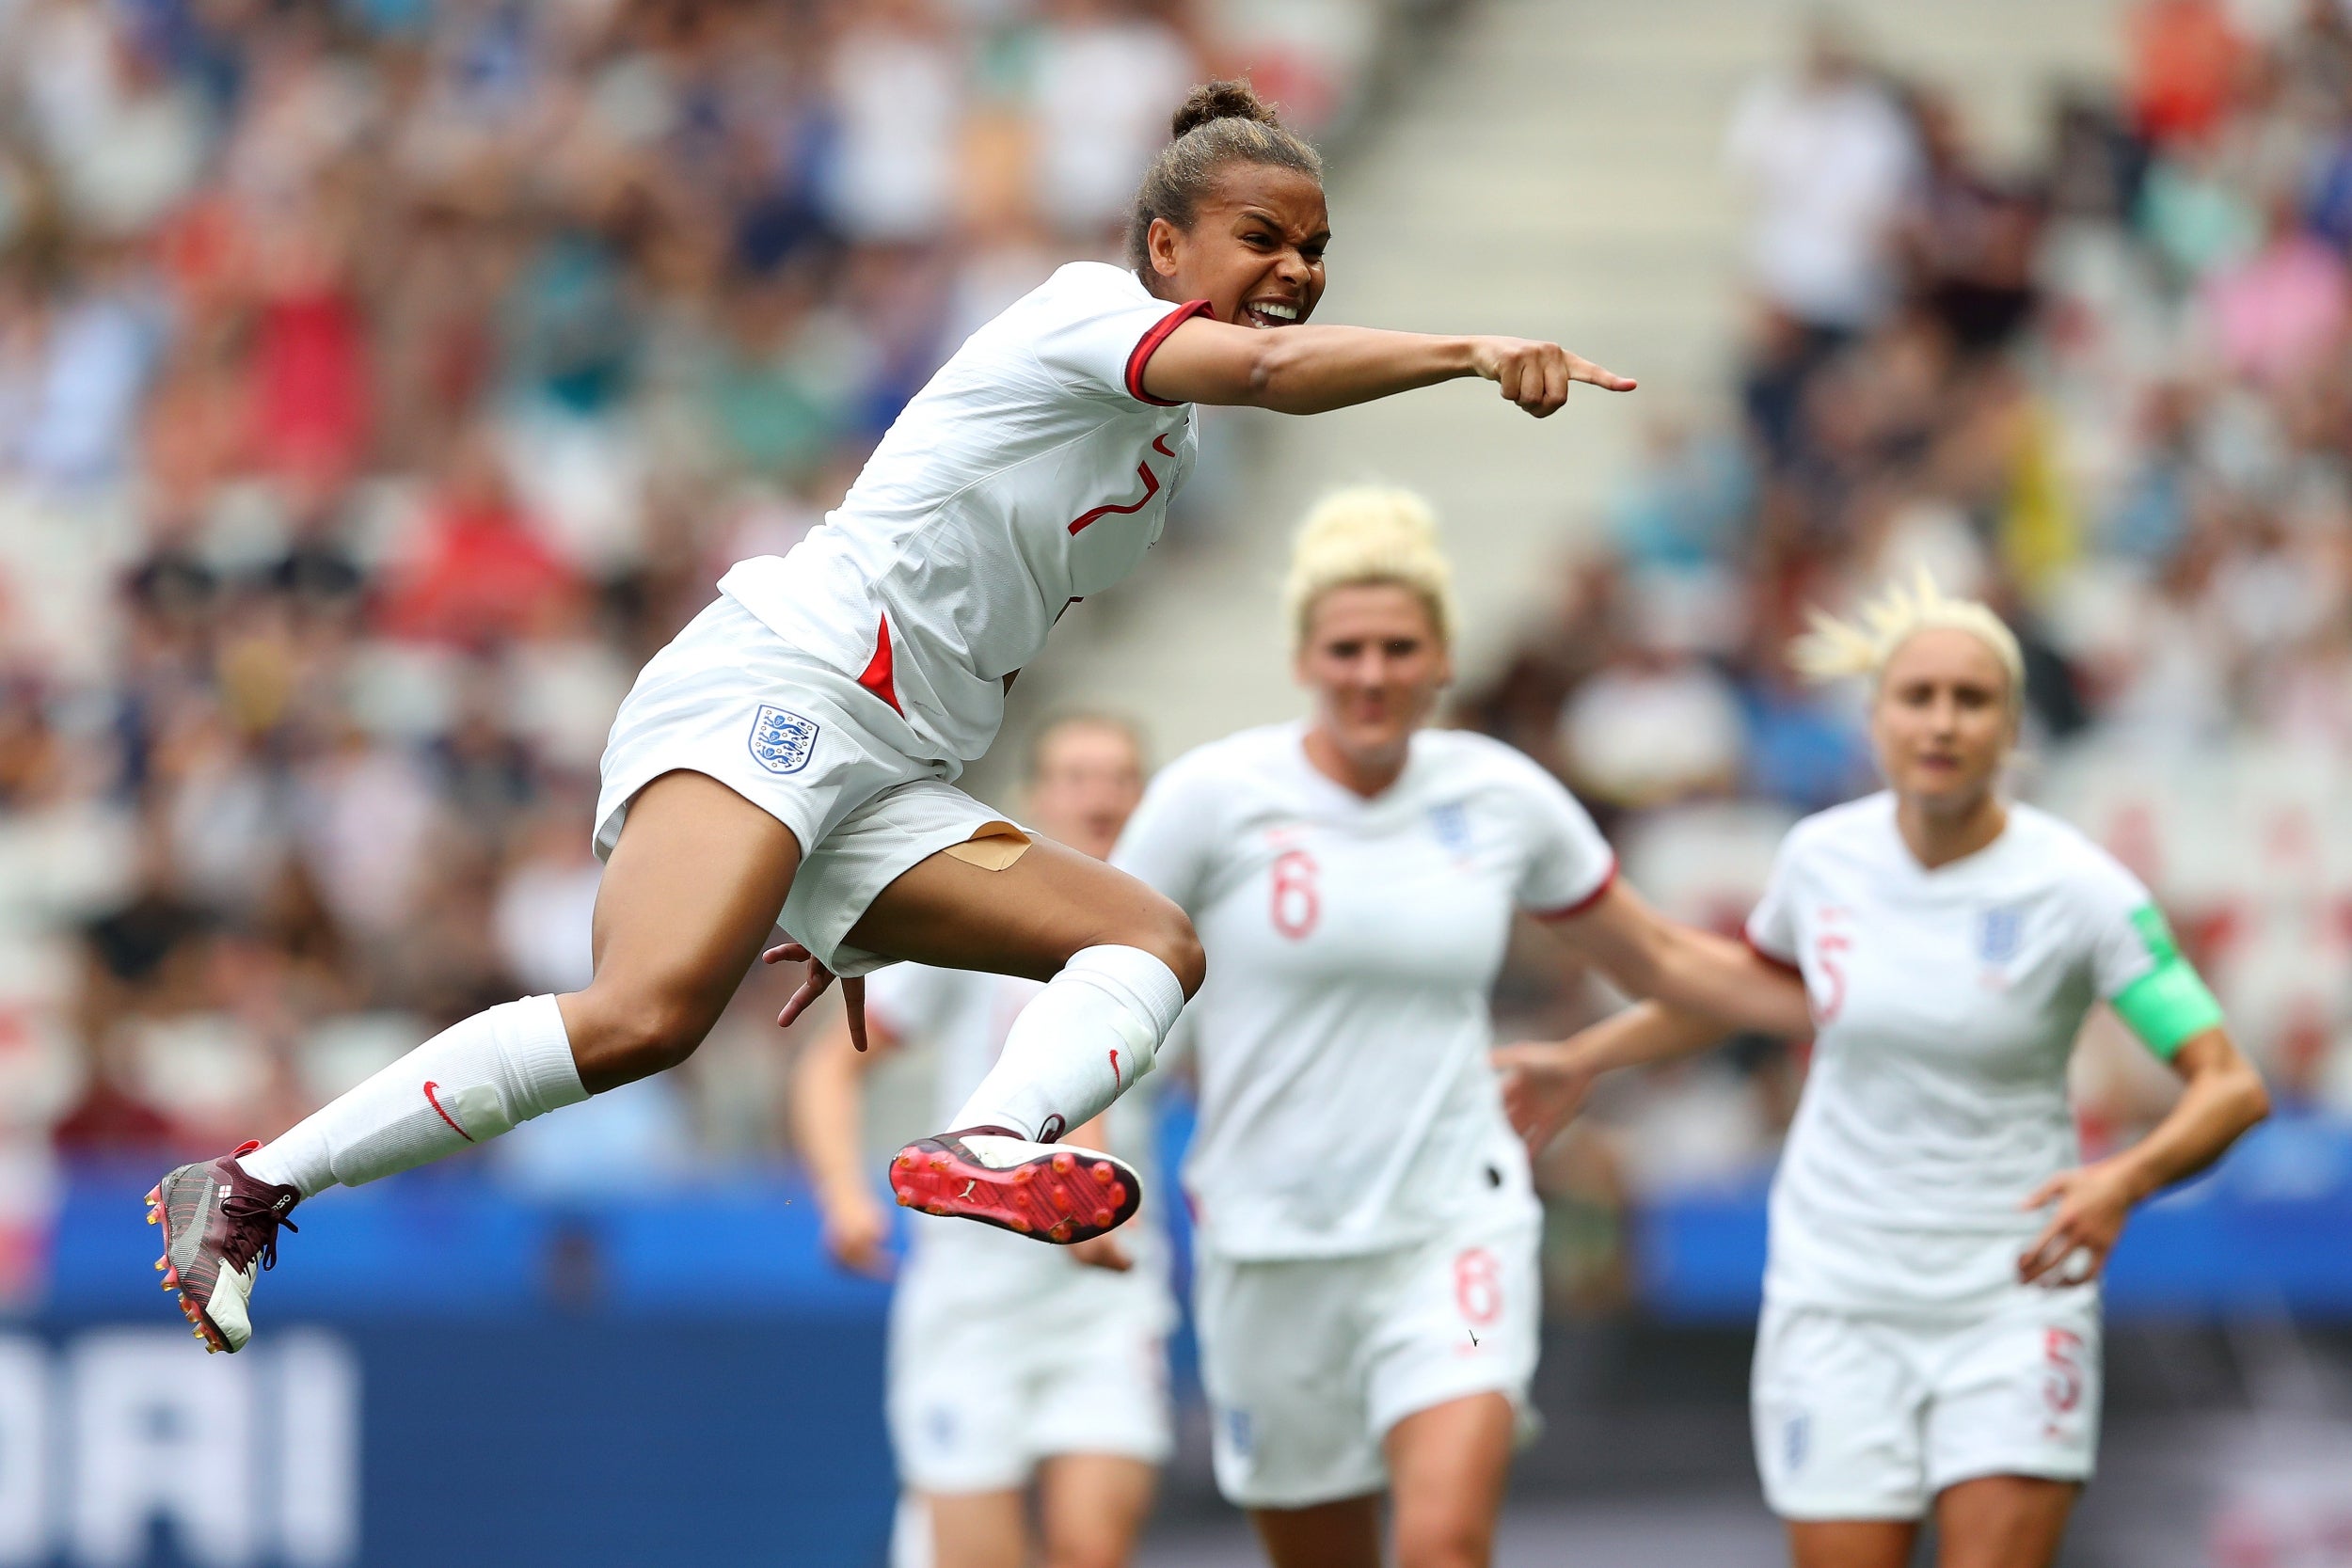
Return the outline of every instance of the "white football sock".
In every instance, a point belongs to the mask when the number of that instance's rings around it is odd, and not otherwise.
[[[439,1159],[496,1136],[524,1120],[586,1099],[555,998],[545,994],[492,1007],[447,1029],[239,1162],[247,1174],[263,1180],[296,1186],[306,1197],[336,1183],[354,1186]]]
[[[1050,1142],[1092,1119],[1149,1070],[1157,1050],[1176,1022],[1184,1001],[1181,982],[1157,957],[1135,947],[1105,944],[1080,950],[1015,1020],[996,1065],[952,1121],[950,1131],[984,1125],[1010,1128],[1030,1140]]]

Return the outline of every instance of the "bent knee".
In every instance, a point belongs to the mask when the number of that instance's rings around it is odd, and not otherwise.
[[[691,998],[663,990],[606,984],[601,978],[566,999],[565,1017],[575,1055],[591,1091],[599,1091],[675,1068],[691,1055],[715,1021],[707,1007]]]
[[[1157,956],[1174,973],[1187,1001],[1197,993],[1206,977],[1205,951],[1190,918],[1175,903],[1163,897],[1157,899],[1149,942],[1136,943]]]
[[[1161,960],[1176,977],[1187,1001],[1197,992],[1205,978],[1206,961],[1201,942],[1188,916],[1176,903],[1143,883],[1131,881],[1125,891],[1132,895],[1107,901],[1062,958],[1088,945],[1113,944],[1139,949]]]

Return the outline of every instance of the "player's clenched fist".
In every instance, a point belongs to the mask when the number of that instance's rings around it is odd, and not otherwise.
[[[1551,342],[1500,337],[1484,337],[1473,341],[1473,362],[1478,375],[1496,382],[1502,396],[1534,417],[1543,419],[1557,411],[1565,401],[1570,385],[1580,381],[1613,391],[1634,390],[1637,382],[1608,371]]]

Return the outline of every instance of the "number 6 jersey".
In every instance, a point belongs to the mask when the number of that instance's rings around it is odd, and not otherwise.
[[[1207,1247],[1232,1259],[1342,1257],[1422,1242],[1505,1186],[1533,1209],[1524,1156],[1505,1119],[1486,1053],[1492,1042],[1487,993],[1502,964],[1513,910],[1565,916],[1596,900],[1613,877],[1613,857],[1580,804],[1529,758],[1487,737],[1449,730],[1419,733],[1402,777],[1377,798],[1360,799],[1311,767],[1301,724],[1249,730],[1189,752],[1157,775],[1112,859],[1189,912],[1206,949],[1209,979],[1187,1011],[1199,1063],[1201,1121],[1184,1177]]]

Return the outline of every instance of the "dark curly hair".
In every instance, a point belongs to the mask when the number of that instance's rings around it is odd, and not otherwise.
[[[1274,109],[1260,99],[1246,80],[1217,80],[1196,87],[1171,119],[1171,138],[1143,177],[1135,203],[1128,243],[1128,264],[1139,274],[1149,267],[1148,241],[1152,221],[1163,217],[1181,230],[1190,230],[1200,200],[1210,189],[1218,171],[1228,164],[1250,164],[1293,169],[1320,182],[1324,170],[1321,157],[1310,144],[1281,125]]]

